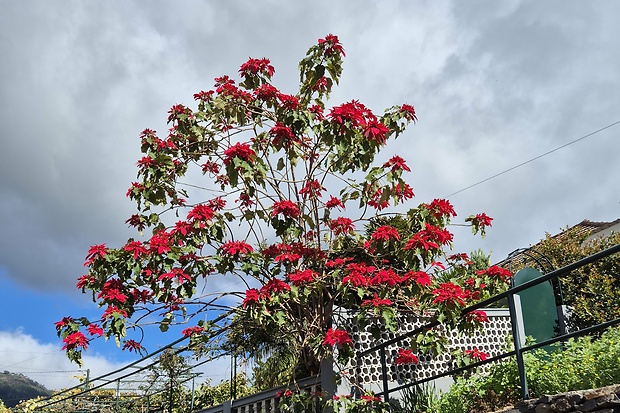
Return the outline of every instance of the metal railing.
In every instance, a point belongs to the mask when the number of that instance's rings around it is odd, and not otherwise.
[[[382,392],[376,393],[377,396],[382,396],[384,400],[388,400],[390,394],[411,387],[416,386],[445,377],[453,376],[471,369],[514,356],[516,357],[522,398],[526,399],[529,393],[523,356],[525,352],[577,337],[588,335],[603,330],[620,323],[620,318],[615,319],[573,332],[565,334],[531,345],[522,345],[522,338],[518,326],[517,307],[515,303],[515,295],[529,288],[561,277],[577,269],[611,255],[620,252],[620,244],[594,254],[564,267],[550,272],[540,277],[511,288],[504,292],[462,310],[461,317],[475,310],[488,307],[492,304],[504,299],[508,299],[508,304],[512,330],[512,340],[514,344],[514,350],[510,351],[461,367],[450,369],[442,373],[393,387],[389,387],[388,370],[386,359],[386,349],[404,339],[415,336],[426,330],[441,325],[438,321],[434,320],[409,332],[385,341],[380,344],[360,352],[356,355],[358,359],[378,351],[382,370]]]
[[[298,380],[294,386],[283,386],[271,389],[255,394],[241,398],[229,401],[219,405],[196,411],[193,413],[273,413],[278,412],[278,395],[289,389],[297,391],[303,391],[320,393],[321,389],[321,376],[313,376],[304,379]]]

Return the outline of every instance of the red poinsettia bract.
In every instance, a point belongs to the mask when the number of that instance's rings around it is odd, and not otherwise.
[[[252,149],[248,143],[237,143],[224,151],[224,157],[223,164],[228,165],[235,157],[246,162],[250,163],[254,161],[257,155],[255,151]]]
[[[333,347],[337,345],[342,346],[348,345],[352,345],[352,340],[347,331],[342,329],[337,329],[329,328],[325,335],[323,343],[324,345],[328,345]]]
[[[282,201],[278,201],[273,204],[271,216],[274,217],[281,214],[286,217],[292,218],[296,218],[300,215],[300,211],[298,205],[292,201],[288,200],[284,200]]]
[[[229,241],[222,245],[221,249],[224,254],[231,256],[235,256],[244,255],[253,252],[253,247],[245,241]]]
[[[397,365],[418,364],[419,360],[417,356],[411,351],[413,350],[400,348],[399,347],[397,356],[394,363]]]
[[[182,330],[182,335],[185,337],[189,337],[195,334],[201,334],[204,332],[204,328],[199,326],[192,326],[194,327],[189,327]]]
[[[473,348],[473,349],[464,350],[463,353],[468,357],[475,361],[483,361],[487,360],[489,356],[487,353],[483,352],[477,348]]]
[[[84,334],[78,331],[68,335],[62,340],[65,344],[61,350],[72,350],[80,348],[87,349],[88,347],[88,340]]]

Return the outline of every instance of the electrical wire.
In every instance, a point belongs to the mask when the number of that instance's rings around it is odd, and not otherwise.
[[[542,154],[496,174],[489,177],[464,188],[451,194],[444,197],[446,199],[457,194],[458,194],[497,177],[534,161],[550,154],[575,143],[592,136],[598,133],[614,126],[620,123],[620,120],[612,123],[599,129],[574,140]]]

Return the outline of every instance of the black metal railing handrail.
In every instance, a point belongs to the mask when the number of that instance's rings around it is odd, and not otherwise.
[[[261,392],[235,399],[228,402],[195,411],[194,413],[214,413],[230,411],[231,412],[240,407],[254,404],[263,401],[272,399],[275,400],[278,393],[288,390],[301,390],[311,388],[315,386],[320,386],[321,380],[321,375],[316,375],[297,380],[293,383],[262,391]]]

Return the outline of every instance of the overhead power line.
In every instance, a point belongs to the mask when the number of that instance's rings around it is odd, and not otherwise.
[[[501,172],[491,176],[444,197],[447,198],[465,191],[504,174],[525,165],[550,154],[575,143],[585,139],[598,133],[614,126],[620,123],[620,120],[619,120],[599,129],[574,140],[542,154],[528,160]]]

